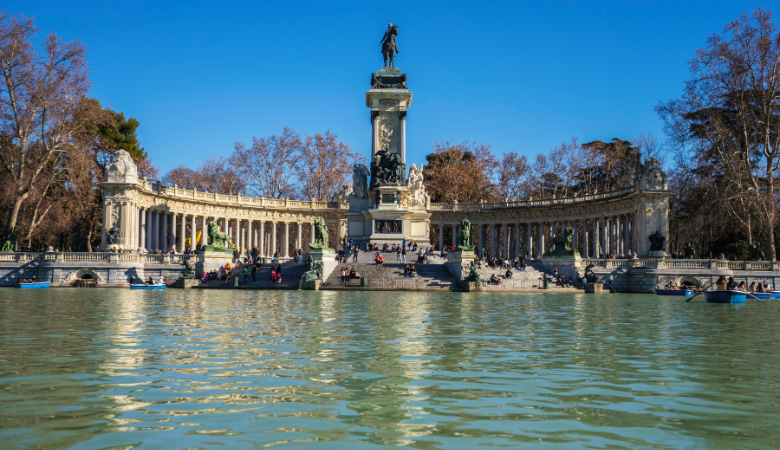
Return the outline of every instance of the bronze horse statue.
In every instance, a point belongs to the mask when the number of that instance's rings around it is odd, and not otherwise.
[[[380,43],[382,44],[382,52],[384,60],[384,66],[387,67],[394,67],[394,55],[399,52],[395,38],[398,34],[398,27],[388,23],[388,29],[384,35]],[[390,61],[390,65],[388,66],[388,57]]]

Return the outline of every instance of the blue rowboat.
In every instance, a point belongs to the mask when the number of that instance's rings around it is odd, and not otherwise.
[[[780,291],[769,291],[773,294],[773,298],[776,299],[780,299]]]
[[[746,294],[745,292],[727,290],[710,290],[705,292],[705,298],[708,303],[734,303],[745,304]]]
[[[658,295],[686,296],[693,296],[694,293],[693,290],[683,289],[655,289],[655,293]]]
[[[50,282],[46,281],[48,282],[21,282],[17,283],[17,287],[24,289],[38,289],[49,288],[50,286]]]
[[[165,284],[153,285],[142,285],[138,284],[140,285],[131,285],[131,289],[148,290],[163,290],[167,289]]]
[[[754,292],[749,294],[748,297],[752,296],[758,299],[766,300],[773,299],[775,298],[774,294],[766,292],[762,293]]]

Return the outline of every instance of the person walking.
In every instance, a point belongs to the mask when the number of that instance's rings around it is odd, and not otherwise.
[[[397,246],[396,248],[397,264],[399,264],[401,263],[402,255],[402,246]]]
[[[406,264],[406,246],[402,246],[401,249],[401,259],[402,263]]]
[[[249,281],[248,277],[249,273],[249,271],[248,267],[245,267],[243,273],[243,275],[244,283],[248,283]]]
[[[353,263],[357,263],[358,259],[359,249],[356,245],[353,249]]]

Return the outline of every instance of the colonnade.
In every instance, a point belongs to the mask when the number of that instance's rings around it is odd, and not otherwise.
[[[208,223],[214,220],[218,221],[221,231],[227,233],[238,250],[257,248],[260,256],[272,256],[278,250],[282,258],[290,257],[290,248],[301,249],[304,243],[303,224],[309,224],[308,243],[314,243],[314,221],[252,220],[205,215],[174,213],[154,208],[133,208],[137,227],[130,227],[138,230],[125,237],[134,247],[150,252],[160,251],[164,253],[174,249],[178,253],[188,252],[194,243],[196,249],[206,244],[208,237]],[[188,238],[191,245],[185,245]],[[202,233],[198,239],[198,231]]]
[[[560,221],[501,223],[472,221],[471,242],[478,250],[485,249],[490,257],[512,258],[521,256],[528,259],[539,258],[550,249],[545,244],[562,233],[565,227],[571,227],[574,232],[572,238],[572,248],[578,250],[583,258],[604,258],[611,255],[617,258],[629,258],[636,251],[637,233],[635,215],[631,213],[601,218],[577,219]],[[438,224],[438,249],[445,247],[445,233],[451,231],[451,245],[448,238],[447,247],[456,245],[458,224]]]

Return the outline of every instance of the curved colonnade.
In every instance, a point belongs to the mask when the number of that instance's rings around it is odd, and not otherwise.
[[[118,227],[120,243],[117,247],[127,251],[152,252],[156,250],[184,252],[188,249],[187,241],[203,245],[203,240],[198,241],[198,232],[206,234],[208,222],[216,219],[239,249],[258,247],[260,255],[271,256],[278,248],[283,259],[289,257],[291,249],[304,247],[304,242],[313,242],[313,223],[316,217],[324,217],[332,238],[340,241],[346,233],[346,213],[349,209],[349,202],[325,202],[233,196],[181,189],[143,180],[130,183],[104,183],[104,222]],[[585,257],[629,257],[634,251],[641,257],[649,255],[648,236],[656,231],[668,236],[668,191],[663,186],[646,188],[633,187],[617,191],[559,199],[467,204],[432,203],[429,208],[431,228],[430,242],[437,249],[454,242],[460,220],[467,218],[472,224],[472,244],[487,249],[491,256],[538,258],[546,251],[545,244],[568,226],[576,230],[571,244]],[[102,248],[108,247],[108,231],[103,227]]]

